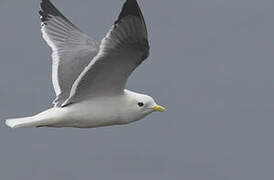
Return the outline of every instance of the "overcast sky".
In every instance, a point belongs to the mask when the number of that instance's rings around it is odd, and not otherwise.
[[[127,88],[153,96],[159,104],[166,106],[168,111],[164,113],[154,113],[143,120],[129,125],[94,129],[19,129],[13,130],[6,127],[2,121],[0,131],[0,179],[11,180],[47,180],[51,179],[66,180],[110,180],[138,180],[142,179],[157,180],[272,180],[274,176],[274,140],[274,34],[274,0],[170,0],[153,0],[147,1],[139,0],[148,28],[151,47],[151,54],[147,61],[138,68],[130,79]],[[41,37],[39,15],[39,0],[20,1],[16,0],[0,0],[0,119],[32,115],[51,106],[51,102],[54,98],[54,92],[51,83],[51,63],[50,50]],[[65,0],[51,0],[80,29],[99,41],[105,34],[112,23],[116,20],[124,0],[83,0],[79,1]]]

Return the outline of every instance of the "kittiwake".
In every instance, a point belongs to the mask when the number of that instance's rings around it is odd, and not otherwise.
[[[50,0],[42,0],[40,13],[41,19],[41,29],[43,37],[52,50],[52,79],[56,97],[53,103],[54,107],[30,117],[11,119],[6,120],[6,125],[12,128],[31,127],[59,127],[92,128],[106,126],[127,124],[141,119],[155,111],[164,112],[165,108],[157,104],[152,97],[125,89],[126,82],[133,71],[139,65],[149,56],[149,49],[148,34],[144,18],[136,0],[128,0],[124,3],[120,15],[101,42],[97,43],[80,30],[69,20],[52,4]]]

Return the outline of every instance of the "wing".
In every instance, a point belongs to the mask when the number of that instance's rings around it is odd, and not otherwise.
[[[99,52],[96,56],[83,71],[74,83],[70,93],[70,97],[62,106],[68,105],[68,104],[81,101],[89,97],[95,96],[115,94],[121,94],[124,90],[128,78],[135,68],[143,62],[149,56],[149,45],[147,37],[148,35],[144,19],[136,0],[127,0],[123,7],[118,19],[111,28],[101,43]]]
[[[70,94],[71,88],[74,82],[83,70],[90,62],[94,58],[98,52],[99,46],[86,35],[84,34],[74,25],[48,0],[42,0],[41,5],[41,10],[38,12],[41,16],[41,29],[44,39],[51,48],[52,50],[52,79],[55,92],[57,97],[54,101],[55,106],[60,106],[68,98]]]

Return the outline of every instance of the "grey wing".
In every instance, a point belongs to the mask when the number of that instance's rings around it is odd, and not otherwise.
[[[68,98],[70,94],[71,88],[74,82],[83,70],[98,53],[99,45],[82,32],[74,25],[48,0],[42,0],[41,5],[41,10],[38,12],[41,16],[41,29],[43,37],[52,50],[52,80],[54,88],[56,94],[56,98],[53,103],[57,106],[61,106],[62,103]]]
[[[113,94],[119,94],[123,93],[127,80],[130,75],[135,69],[139,65],[149,56],[149,45],[147,37],[148,35],[144,19],[136,0],[127,0],[123,7],[118,19],[111,28],[104,39],[102,40],[98,54],[83,71],[74,83],[70,93],[70,97],[62,106],[68,105],[68,104],[81,101],[89,97],[102,95],[103,96]]]

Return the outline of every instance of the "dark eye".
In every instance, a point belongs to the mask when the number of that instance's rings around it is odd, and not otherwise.
[[[144,103],[140,102],[138,104],[139,108],[140,107],[144,106]]]

